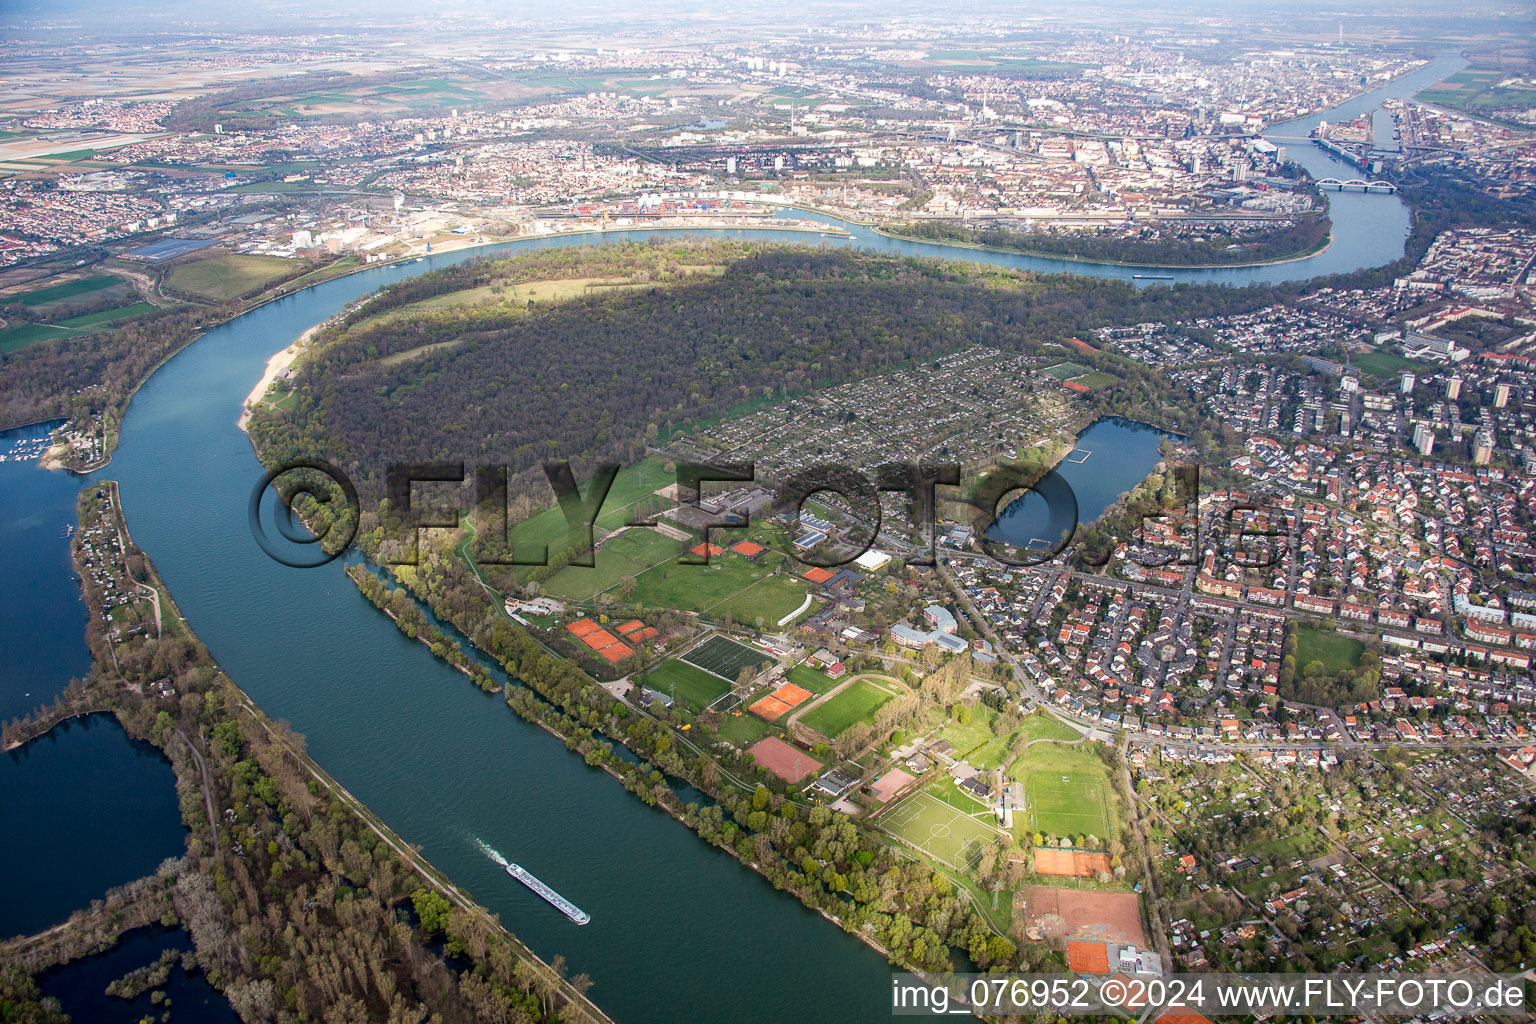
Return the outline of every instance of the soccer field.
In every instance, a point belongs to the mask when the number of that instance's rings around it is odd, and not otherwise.
[[[659,665],[643,678],[644,685],[703,709],[730,690],[729,684],[692,665],[670,659]]]
[[[760,668],[771,663],[772,659],[766,654],[720,634],[715,634],[682,656],[681,660],[722,678],[734,685],[743,667]]]
[[[877,819],[881,828],[938,861],[956,870],[973,871],[985,847],[1001,838],[1000,833],[986,824],[945,803],[930,793],[919,791],[906,798]]]
[[[875,712],[893,698],[890,693],[864,680],[859,680],[807,713],[800,719],[801,723],[833,739],[857,722],[872,721]]]
[[[1028,825],[1030,829],[1058,836],[1091,834],[1105,840],[1111,835],[1102,780],[1089,773],[1042,770],[1030,772],[1024,780]]]

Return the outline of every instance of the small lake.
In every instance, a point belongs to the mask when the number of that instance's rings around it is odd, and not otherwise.
[[[1160,443],[1177,436],[1145,424],[1120,418],[1107,418],[1096,421],[1076,439],[1075,447],[1054,468],[1076,499],[1075,520],[1070,501],[1048,501],[1033,491],[1009,504],[987,531],[987,537],[1018,547],[1043,553],[1055,547],[1064,533],[1079,523],[1087,525],[1097,520],[1103,513],[1150,474],[1161,459]]]
[[[0,904],[0,938],[39,932],[61,922],[114,887],[153,873],[164,859],[183,854],[185,841],[173,771],[158,749],[131,739],[110,715],[95,715],[65,722],[41,738],[0,757],[0,854],[0,876],[12,881],[10,893]]]
[[[239,1019],[224,996],[215,990],[201,971],[190,974],[178,965],[173,967],[165,983],[155,988],[165,994],[168,1002],[157,1005],[151,1000],[152,989],[130,1001],[106,995],[107,985],[133,971],[156,963],[165,950],[189,951],[193,947],[186,932],[178,929],[144,928],[125,934],[111,950],[49,970],[38,980],[43,994],[57,999],[74,1021],[98,1024],[137,1024],[148,1017],[156,1019],[168,1009],[175,1024],[239,1024]]]

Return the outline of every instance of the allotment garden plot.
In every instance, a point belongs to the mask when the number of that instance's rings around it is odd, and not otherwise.
[[[994,828],[925,791],[919,791],[906,798],[876,819],[878,826],[904,843],[952,869],[964,871],[973,871],[985,848],[999,839],[1001,835]]]

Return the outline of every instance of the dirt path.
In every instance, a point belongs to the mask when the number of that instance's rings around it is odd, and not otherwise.
[[[205,806],[210,828],[215,858],[219,853],[218,825],[211,794],[211,787],[204,759],[183,729],[179,728],[175,731],[191,753],[199,769]]]

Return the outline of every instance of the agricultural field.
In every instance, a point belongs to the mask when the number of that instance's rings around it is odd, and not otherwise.
[[[82,315],[59,321],[59,326],[80,330],[109,325],[118,321],[155,312],[159,307],[147,302],[140,302],[129,305]]]
[[[828,737],[834,739],[855,723],[872,720],[874,713],[894,696],[890,693],[866,680],[856,680],[834,696],[801,716],[798,721]]]
[[[274,257],[239,254],[226,254],[176,266],[171,272],[167,282],[171,288],[217,302],[230,301],[280,278],[296,268],[292,261]]]
[[[97,275],[32,290],[7,297],[0,302],[18,302],[31,308],[76,298],[123,284],[118,278],[110,275]]]
[[[1536,86],[1530,77],[1510,68],[1472,65],[1417,94],[1416,99],[1421,102],[1473,114],[1526,128],[1531,126],[1510,120],[1510,115],[1536,108]]]
[[[1298,627],[1297,668],[1302,669],[1314,661],[1321,662],[1325,673],[1331,677],[1358,667],[1366,646],[1360,641],[1351,637],[1308,627]]]
[[[0,330],[0,354],[14,352],[37,342],[77,336],[83,332],[51,325],[25,323]]]

